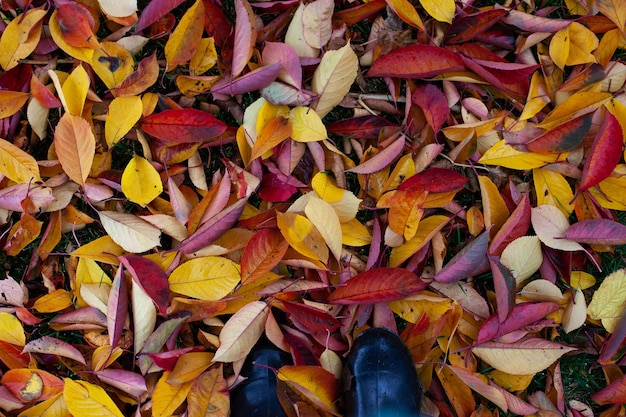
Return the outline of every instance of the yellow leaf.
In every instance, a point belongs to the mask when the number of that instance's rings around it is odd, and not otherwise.
[[[14,345],[20,346],[24,346],[26,342],[24,330],[22,325],[18,318],[11,314],[3,312],[0,312],[0,340]]]
[[[85,62],[91,63],[94,52],[94,49],[86,47],[77,48],[67,43],[62,32],[58,18],[58,11],[55,9],[49,20],[49,27],[51,36],[55,43],[59,48],[72,57]]]
[[[152,398],[153,398],[152,417],[171,417],[179,406],[184,402],[191,388],[193,381],[191,381],[178,385],[173,385],[167,382],[170,375],[170,371],[165,371],[157,383]]]
[[[90,78],[81,64],[72,71],[63,84],[62,89],[65,100],[66,108],[67,112],[74,116],[81,116],[83,111],[84,106],[90,84]]]
[[[217,62],[217,54],[215,46],[214,37],[202,38],[195,53],[191,59],[189,68],[192,76],[202,75],[214,66]]]
[[[18,65],[20,60],[29,56],[36,47],[39,42],[41,36],[43,19],[47,14],[46,10],[40,9],[29,9],[21,15],[14,17],[11,21],[5,28],[0,39],[0,66],[7,71]]]
[[[550,43],[549,50],[550,56],[556,65],[562,69],[566,66],[597,62],[592,52],[599,46],[599,41],[593,32],[578,22],[571,22],[567,27],[562,29],[555,33]]]
[[[425,218],[420,221],[419,225],[414,237],[410,240],[399,246],[392,249],[389,262],[389,267],[396,267],[400,265],[427,244],[428,244],[435,234],[441,230],[450,219],[446,216],[438,215],[434,215]]]
[[[215,355],[211,352],[189,352],[182,355],[176,362],[176,364],[167,381],[174,385],[178,385],[182,383],[195,380],[201,374],[212,365],[212,360]]]
[[[598,289],[594,293],[591,301],[588,306],[587,311],[589,318],[596,320],[601,320],[602,324],[609,333],[613,333],[618,322],[624,313],[626,306],[626,269],[619,269],[604,278]]]
[[[98,213],[104,230],[110,235],[114,242],[121,246],[125,250],[132,253],[138,253],[146,251],[160,245],[160,241],[161,231],[147,222],[130,213],[111,211],[102,211]]]
[[[192,98],[210,90],[211,88],[221,77],[216,75],[206,76],[194,76],[178,75],[176,78],[176,84],[181,93],[187,97]]]
[[[338,217],[330,204],[319,198],[313,197],[308,202],[305,208],[305,213],[307,217],[313,224],[320,233],[333,254],[337,260],[341,259],[342,243],[342,236],[341,225]]]
[[[170,291],[202,300],[215,301],[221,299],[230,293],[237,285],[240,281],[241,277],[239,265],[232,261],[223,257],[210,256],[192,259],[183,263],[172,272],[169,278]]]
[[[110,288],[112,281],[101,267],[93,260],[81,257],[79,259],[76,271],[76,278],[74,291],[74,295],[76,298],[76,307],[86,307],[88,304],[81,294],[81,287],[84,285],[99,285],[104,286],[108,289]]]
[[[124,170],[121,180],[121,186],[122,190],[128,199],[142,206],[146,206],[163,192],[163,186],[160,175],[149,161],[141,156],[135,155],[128,164]]]
[[[134,61],[129,51],[120,44],[113,42],[104,41],[100,43],[101,48],[94,51],[91,63],[93,70],[109,89],[113,89],[122,83],[127,77],[133,73],[134,69]]]
[[[608,209],[619,210],[623,211],[626,210],[626,193],[623,192],[626,188],[626,176],[621,177],[609,177],[602,181],[598,185],[587,190],[601,206]]]
[[[176,28],[169,37],[164,49],[167,65],[166,72],[173,70],[179,65],[186,63],[194,56],[199,44],[204,28],[204,6],[202,0],[197,0],[191,7],[187,9]]]
[[[574,197],[571,187],[565,178],[560,174],[551,170],[542,168],[533,169],[533,177],[537,198],[537,205],[549,204],[557,207],[562,211],[565,216],[569,216],[573,210],[573,206],[571,203]]]
[[[358,247],[367,245],[371,243],[372,239],[369,229],[360,222],[355,218],[341,224],[342,238],[342,243],[345,245]]]
[[[249,123],[243,122],[249,132],[253,132],[253,138],[256,138],[266,127],[271,122],[280,116],[286,117],[288,116],[289,108],[283,105],[276,105],[263,99],[261,100],[257,100],[258,110],[254,116],[250,119]]]
[[[580,91],[570,96],[553,110],[548,115],[538,126],[543,129],[550,130],[570,120],[575,117],[588,113],[605,104],[613,97],[609,92],[600,92]]]
[[[497,370],[489,372],[489,378],[493,380],[497,385],[506,389],[511,392],[522,391],[526,389],[530,384],[534,378],[534,374],[524,375],[513,375]]]
[[[106,235],[81,246],[69,254],[72,256],[89,259],[113,265],[118,265],[119,261],[116,256],[123,255],[124,251],[120,246],[116,244],[110,236]]]
[[[625,37],[626,35],[626,3],[620,0],[596,0],[596,5],[599,11],[613,22]]]
[[[187,407],[188,417],[216,417],[228,415],[230,407],[230,401],[228,393],[228,384],[226,380],[223,376],[222,366],[216,366],[200,375],[194,382],[187,398],[188,409]]]
[[[141,117],[143,111],[143,107],[140,96],[129,96],[127,97],[118,97],[112,100],[109,106],[108,114],[105,123],[105,135],[108,147],[111,148],[114,144],[124,137]]]
[[[0,173],[16,183],[26,184],[32,182],[40,182],[41,179],[39,171],[39,167],[34,157],[33,157],[8,141],[0,138]]]
[[[292,132],[292,128],[287,119],[281,116],[278,116],[267,124],[259,133],[252,148],[250,158],[253,160],[265,154],[288,138]]]
[[[53,291],[38,298],[34,303],[33,307],[37,312],[44,313],[51,313],[60,311],[72,305],[72,301],[69,294],[67,290],[63,289],[58,289]]]
[[[553,283],[545,279],[537,279],[531,281],[529,284],[525,285],[520,294],[524,298],[531,301],[542,302],[551,302],[560,303],[564,301],[564,297],[561,292],[561,290]]]
[[[302,394],[315,405],[328,413],[336,415],[337,411],[336,401],[339,394],[339,385],[338,381],[332,373],[318,366],[283,366],[278,371],[277,375],[280,380],[285,382],[294,390]]]
[[[311,46],[306,42],[304,31],[305,30],[303,21],[304,19],[305,2],[301,2],[294,13],[289,26],[285,35],[285,43],[293,48],[299,57],[304,58],[302,57],[316,58],[319,54],[319,49]]]
[[[289,113],[288,119],[292,127],[292,131],[291,136],[293,140],[300,142],[310,142],[323,140],[327,138],[327,132],[324,124],[319,116],[314,110],[307,107],[298,106],[292,109]]]
[[[570,286],[575,289],[585,290],[592,287],[596,284],[596,280],[594,276],[586,272],[582,271],[572,271],[570,278]]]
[[[520,375],[535,374],[546,369],[563,355],[576,349],[542,339],[534,338],[532,339],[525,339],[512,343],[487,342],[476,347],[471,351],[477,356],[496,369],[512,375]]]
[[[415,300],[411,299],[387,302],[391,310],[397,315],[403,319],[411,323],[416,323],[421,319],[423,315],[427,315],[430,321],[435,321],[443,316],[448,311],[454,308],[454,301],[447,298],[438,298],[425,296]]]
[[[550,102],[550,100],[543,75],[541,71],[537,71],[533,73],[527,99],[522,113],[519,119],[522,120],[526,120],[532,118]]]
[[[545,166],[550,163],[564,161],[567,157],[567,153],[555,154],[542,154],[531,152],[527,152],[519,151],[507,144],[505,140],[500,140],[483,154],[478,162],[488,165],[493,165],[520,170],[526,170]]]
[[[387,0],[387,3],[400,18],[402,20],[406,23],[423,31],[425,30],[423,24],[422,20],[414,6],[407,0]]]
[[[0,119],[6,118],[18,112],[23,106],[29,98],[29,94],[21,92],[16,91],[4,90],[0,90]]]
[[[313,75],[311,88],[313,92],[320,96],[314,108],[321,119],[345,98],[356,78],[359,65],[357,56],[352,49],[349,43],[340,49],[326,52],[323,56]]]
[[[72,415],[77,416],[120,417],[125,417],[103,388],[85,381],[77,380],[75,381],[65,377],[64,382],[64,388],[63,393],[68,409]]]
[[[336,185],[334,178],[330,174],[323,172],[319,172],[313,177],[312,181],[312,185],[313,189],[317,194],[321,198],[326,202],[331,203],[340,201],[346,191]]]
[[[495,234],[509,217],[510,213],[497,187],[488,176],[478,176],[481,194],[485,227],[487,228],[491,227],[490,234],[493,238]]]
[[[261,301],[252,301],[239,309],[226,323],[220,333],[220,345],[215,354],[214,362],[233,362],[245,358],[262,334],[269,314],[269,306],[265,303]]]
[[[568,305],[563,313],[562,324],[566,333],[569,333],[582,327],[586,321],[587,315],[586,301],[583,292],[579,289],[577,289],[573,300]]]
[[[515,278],[518,285],[520,285],[534,274],[538,270],[542,263],[543,259],[540,240],[537,236],[522,236],[512,241],[503,251],[500,258],[500,262],[509,269]]]
[[[454,0],[419,0],[421,5],[425,9],[428,14],[438,21],[447,23],[451,23],[454,16],[456,6]]]
[[[95,152],[95,138],[90,125],[86,120],[78,116],[73,115],[69,113],[64,113],[56,127],[54,138],[55,151],[63,169],[70,179],[82,186],[89,175]]]
[[[310,220],[301,215],[293,213],[283,213],[277,212],[277,223],[281,232],[292,248],[303,255],[315,260],[320,260],[325,264],[328,262],[329,254],[328,248],[323,237]]]
[[[23,411],[17,416],[19,417],[69,417],[70,413],[68,409],[62,392],[59,393],[38,404]]]

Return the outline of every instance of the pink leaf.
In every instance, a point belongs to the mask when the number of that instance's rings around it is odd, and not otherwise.
[[[136,26],[135,28],[135,32],[139,32],[151,25],[172,10],[184,2],[184,0],[152,0],[142,11]]]
[[[109,296],[107,307],[107,325],[109,336],[109,342],[112,347],[116,347],[121,337],[127,314],[128,314],[128,290],[122,268],[119,268],[113,281],[112,287]]]
[[[86,362],[83,356],[75,347],[68,343],[56,338],[48,336],[44,336],[31,341],[24,346],[22,353],[38,353],[43,354],[56,355],[71,359],[81,364],[86,365]]]
[[[96,372],[96,374],[101,381],[107,384],[117,388],[127,393],[136,398],[140,397],[147,392],[147,389],[144,377],[140,374],[122,369],[104,369]]]
[[[559,305],[551,302],[534,303],[530,302],[515,305],[511,313],[505,321],[500,321],[497,313],[488,318],[483,324],[480,329],[475,343],[480,343],[485,342],[532,324],[540,320],[555,311],[559,310]]]
[[[400,154],[404,148],[405,142],[405,136],[403,133],[399,138],[394,141],[388,146],[364,162],[353,168],[346,170],[348,172],[353,172],[359,174],[368,174],[379,171],[391,165]]]
[[[262,60],[265,66],[276,63],[280,63],[282,67],[278,75],[278,79],[298,89],[300,89],[302,85],[302,69],[299,58],[295,50],[289,45],[279,42],[266,42],[262,55]]]
[[[275,63],[269,65],[263,66],[252,71],[234,80],[230,76],[226,76],[215,83],[211,89],[211,93],[218,97],[227,99],[231,96],[243,94],[264,88],[277,78],[281,68],[281,64]]]
[[[236,78],[245,68],[252,55],[257,36],[256,18],[247,0],[234,0],[236,16],[232,66],[231,71],[231,76]]]
[[[594,245],[609,245],[613,246],[626,244],[626,227],[620,223],[609,219],[591,219],[580,221],[570,226],[565,232],[565,238],[576,242]]]
[[[470,242],[447,263],[434,277],[435,281],[445,283],[449,283],[456,282],[462,279],[467,278],[485,271],[488,266],[488,260],[486,256],[489,232],[484,232]]]
[[[167,274],[154,262],[141,256],[131,254],[127,254],[118,258],[131,275],[134,281],[144,290],[157,306],[162,315],[166,315],[166,310],[169,303],[169,298],[170,294]]]
[[[498,319],[500,323],[505,323],[515,305],[516,283],[515,278],[509,270],[495,257],[489,257],[489,264],[490,264],[493,277],[496,296],[496,303]]]

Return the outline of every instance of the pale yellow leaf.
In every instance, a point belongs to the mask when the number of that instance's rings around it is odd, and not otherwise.
[[[32,182],[41,182],[38,164],[34,157],[19,148],[8,141],[0,138],[0,173],[16,183],[21,183],[26,184]]]
[[[161,234],[160,230],[143,220],[132,214],[112,211],[100,211],[99,215],[102,226],[115,242],[125,250],[132,253],[138,253],[147,251],[155,247],[160,245],[160,238]]]
[[[183,263],[172,272],[169,278],[170,290],[173,292],[185,295],[202,300],[216,301],[221,299],[230,293],[237,285],[240,282],[241,276],[239,265],[232,261],[223,257],[211,256],[192,259]]]
[[[578,243],[565,238],[565,232],[570,226],[568,219],[565,216],[557,207],[550,205],[540,205],[542,206],[533,207],[531,211],[531,222],[536,233],[542,243],[551,248],[566,251],[573,251],[584,250],[582,246]]]
[[[303,32],[304,38],[308,45],[314,48],[320,49],[326,45],[331,38],[332,28],[332,16],[335,4],[333,0],[315,0],[306,5],[303,11],[302,19],[303,23]]]
[[[191,381],[177,385],[170,384],[168,380],[170,373],[169,371],[165,371],[157,383],[152,398],[153,403],[152,412],[152,417],[172,417],[177,408],[184,402],[191,388],[193,382]]]
[[[567,153],[553,154],[542,154],[531,152],[527,152],[519,151],[513,147],[507,144],[505,140],[501,140],[486,151],[479,160],[478,162],[488,165],[493,165],[520,170],[525,170],[542,167],[550,163],[564,161],[567,157]]]
[[[77,307],[86,307],[88,304],[86,300],[82,297],[81,292],[82,286],[93,284],[102,286],[106,286],[108,292],[112,282],[104,270],[94,260],[84,257],[80,257],[78,263],[76,270],[76,282],[73,294],[76,298],[75,303]],[[100,250],[107,250],[103,248]],[[105,313],[106,311],[106,304],[105,307]]]
[[[213,360],[216,362],[232,362],[245,358],[262,334],[269,312],[269,306],[265,303],[261,301],[254,301],[249,303],[240,309],[227,321],[220,334],[220,345]]]
[[[142,116],[143,108],[141,98],[137,96],[115,97],[109,105],[109,109],[105,123],[105,136],[108,147],[111,148],[114,144],[122,139]]]
[[[580,328],[585,323],[587,316],[587,307],[585,298],[583,292],[578,289],[575,293],[574,299],[569,303],[564,312],[562,320],[563,329],[568,333]]]
[[[564,299],[560,289],[553,283],[545,279],[536,279],[527,284],[520,293],[525,299],[538,302],[550,302],[561,303]]]
[[[103,12],[110,16],[120,18],[129,16],[138,11],[137,0],[98,0],[99,5]]]
[[[28,102],[27,111],[26,113],[28,122],[34,133],[41,139],[45,138],[47,136],[48,128],[48,124],[50,109],[46,108],[36,99],[33,99]]]
[[[500,258],[500,262],[509,269],[515,278],[518,286],[528,279],[538,270],[542,263],[543,259],[540,240],[537,236],[522,236],[512,241],[503,251]]]
[[[65,377],[63,394],[68,409],[72,415],[77,416],[119,417],[125,417],[103,388],[85,381],[79,380],[73,380]]]
[[[624,313],[626,306],[626,269],[619,269],[604,278],[600,286],[594,293],[587,309],[588,317],[595,320],[601,320],[604,327],[609,333],[613,333],[618,322]]]
[[[70,253],[73,256],[90,259],[113,265],[118,265],[119,261],[116,257],[123,254],[124,250],[112,240],[110,236],[106,235],[81,246],[77,249]]]
[[[438,21],[447,23],[451,23],[454,16],[456,6],[454,0],[419,0],[421,5],[425,9],[428,14]]]
[[[560,209],[565,216],[569,216],[573,210],[573,206],[571,202],[574,198],[573,192],[570,185],[563,175],[551,170],[543,168],[533,169],[533,177],[537,198],[537,205],[543,205],[547,204],[552,205]]]
[[[95,50],[92,58],[91,65],[94,71],[109,89],[113,89],[123,82],[127,77],[133,73],[134,69],[134,61],[129,51],[121,45],[115,42],[103,41],[100,45],[100,49]]]
[[[158,214],[146,215],[141,215],[140,218],[148,222],[159,229],[164,233],[180,242],[181,242],[189,236],[187,228],[173,216],[156,213]]]
[[[216,52],[214,37],[202,38],[199,43],[196,51],[190,61],[190,73],[195,76],[202,75],[214,66],[217,62],[217,50]]]
[[[333,254],[337,260],[341,259],[342,243],[342,231],[339,219],[333,208],[330,204],[319,198],[314,197],[310,199],[305,208],[305,213],[307,217],[313,224],[320,233]]]
[[[291,139],[300,142],[310,142],[323,140],[327,138],[327,132],[325,126],[317,113],[313,109],[305,107],[299,106],[294,108],[289,112],[288,119],[292,127]]]
[[[141,156],[135,155],[129,162],[123,172],[121,180],[121,187],[123,192],[129,200],[142,206],[146,206],[163,192],[163,185],[159,174],[151,163]]]
[[[520,341],[509,344],[494,342],[488,342],[472,349],[473,353],[496,369],[512,375],[521,375],[534,374],[545,370],[563,355],[576,349],[543,339],[534,338]]]
[[[293,16],[285,35],[285,44],[293,47],[299,57],[304,58],[306,57],[311,58],[318,57],[320,49],[312,47],[305,41],[303,16],[305,5],[301,1]]]
[[[18,318],[11,314],[4,312],[0,312],[0,340],[14,345],[20,346],[24,346],[26,342],[25,333],[22,325]]]
[[[90,80],[86,71],[81,64],[73,70],[62,85],[62,91],[65,98],[65,103],[67,112],[74,116],[81,116],[89,88],[90,84]]]
[[[164,49],[167,65],[166,71],[171,71],[179,65],[186,63],[194,56],[196,51],[204,29],[204,6],[202,0],[197,0],[191,7],[187,8],[183,16],[173,32],[169,37]]]
[[[321,119],[342,101],[349,91],[352,84],[356,78],[359,64],[358,59],[349,42],[348,44],[337,50],[329,51],[324,54],[320,63],[314,73],[312,81],[312,91],[319,95],[318,101],[314,107]]]
[[[63,169],[70,179],[82,186],[89,175],[95,152],[95,137],[91,129],[91,125],[82,117],[73,115],[69,113],[64,113],[55,129],[54,138],[55,151]]]
[[[41,37],[43,20],[46,15],[47,11],[43,9],[29,9],[21,15],[14,17],[5,28],[0,39],[0,66],[6,71],[10,70],[18,65],[20,60],[29,56],[37,46]]]
[[[329,254],[328,248],[323,237],[310,220],[301,215],[293,213],[283,213],[277,212],[277,223],[281,232],[292,248],[299,252],[299,253],[312,259],[321,261],[325,264],[328,262]]]
[[[133,346],[135,354],[139,353],[142,349],[147,339],[154,330],[157,318],[157,311],[153,301],[141,286],[134,280],[132,280],[131,295],[131,300],[133,319],[133,336],[134,334]]]

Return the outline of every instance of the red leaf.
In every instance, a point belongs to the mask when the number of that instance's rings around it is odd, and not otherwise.
[[[398,187],[398,190],[402,191],[416,189],[421,189],[431,193],[448,192],[462,189],[465,184],[469,179],[451,169],[439,168],[430,168],[409,178]]]
[[[220,135],[226,131],[227,127],[224,123],[208,113],[195,109],[171,109],[146,117],[141,123],[141,128],[147,133],[163,141],[170,143],[206,142],[210,139]]]
[[[626,376],[622,376],[622,377],[614,381],[606,387],[599,391],[592,394],[590,398],[600,405],[613,404],[626,404]]]
[[[507,11],[503,9],[493,9],[464,16],[454,20],[452,24],[448,27],[447,34],[448,38],[446,43],[462,43],[471,40],[476,36],[484,32],[498,22],[503,16],[507,14]]]
[[[185,353],[203,351],[202,347],[198,346],[188,347],[164,352],[152,353],[147,354],[154,362],[158,366],[163,369],[171,372],[174,368],[179,358]]]
[[[510,243],[517,238],[526,235],[531,223],[531,207],[528,193],[525,193],[523,198],[492,240],[489,247],[489,255],[496,256],[500,256],[502,252],[506,247]]]
[[[583,170],[581,179],[580,190],[585,190],[596,185],[609,176],[620,161],[624,139],[621,127],[616,117],[608,111],[605,111],[605,116],[598,133],[588,153],[586,161]]]
[[[481,343],[504,335],[513,331],[532,324],[559,309],[559,304],[548,302],[535,303],[527,302],[521,304],[515,305],[511,313],[505,321],[500,321],[497,313],[488,318],[483,324],[480,329],[475,343]]]
[[[142,11],[136,26],[135,28],[135,32],[139,32],[151,25],[175,8],[184,2],[184,0],[152,0]]]
[[[361,273],[349,279],[344,286],[339,287],[329,296],[328,301],[337,304],[347,304],[376,303],[397,300],[401,299],[409,295],[423,290],[428,285],[413,273],[401,268],[376,268]]]
[[[524,144],[527,149],[532,152],[543,153],[560,153],[572,150],[582,143],[592,124],[592,113],[588,113],[568,121],[548,131]]]
[[[77,48],[85,48],[97,49],[99,46],[96,35],[94,33],[95,22],[93,17],[86,7],[80,4],[72,2],[68,2],[61,5],[56,9],[58,22],[65,41],[70,45]]]
[[[258,196],[265,201],[272,202],[283,202],[290,198],[293,194],[297,192],[297,188],[294,186],[286,183],[282,181],[281,176],[273,173],[268,173],[263,175],[258,192]]]
[[[170,293],[167,275],[155,262],[141,256],[131,254],[127,254],[118,258],[123,265],[130,273],[134,281],[141,286],[141,287],[155,303],[162,315],[166,315],[166,311],[168,306]]]
[[[486,255],[488,243],[488,239],[489,233],[486,231],[470,242],[459,252],[435,275],[434,280],[438,282],[447,283],[451,283],[456,282],[462,279],[470,277],[484,271],[487,266],[487,259]]]
[[[125,277],[120,267],[115,276],[109,296],[107,307],[107,327],[109,335],[109,343],[112,347],[116,347],[121,337],[128,312],[129,300],[127,287]]]
[[[327,336],[328,332],[331,333],[338,329],[340,324],[338,320],[326,312],[322,310],[304,304],[287,301],[283,301],[283,304],[287,312],[292,315],[292,320],[301,323],[310,333]]]
[[[336,121],[326,125],[327,132],[346,137],[353,137],[359,139],[370,139],[374,140],[378,139],[380,130],[386,127],[397,126],[381,116],[371,115]]]
[[[46,88],[44,84],[35,76],[33,75],[30,82],[30,91],[33,97],[43,106],[48,109],[57,108],[61,106],[60,100],[56,98],[52,92]]]
[[[412,93],[411,99],[412,103],[418,105],[422,110],[429,124],[435,133],[436,133],[440,130],[447,118],[450,112],[447,99],[442,91],[437,87],[431,84],[424,84],[417,87]]]
[[[373,0],[366,3],[350,8],[339,11],[333,14],[333,27],[337,28],[344,24],[350,26],[355,24],[384,9],[387,3],[383,0]]]
[[[505,323],[515,304],[516,286],[516,282],[515,278],[509,270],[505,266],[501,264],[498,258],[488,257],[493,277],[496,296],[496,307],[498,319],[500,323]]]
[[[288,243],[277,229],[261,229],[253,235],[246,245],[241,258],[241,276],[242,285],[251,282],[267,273],[279,263],[289,247]]]
[[[448,72],[461,71],[465,69],[465,65],[460,57],[455,53],[440,47],[429,45],[413,45],[405,47],[398,48],[379,58],[375,61],[367,74],[368,77],[389,77],[412,78],[418,79],[431,77]]]
[[[214,37],[216,46],[222,48],[231,31],[231,26],[223,11],[222,7],[213,0],[203,0],[205,11],[205,20],[204,24],[207,34]]]

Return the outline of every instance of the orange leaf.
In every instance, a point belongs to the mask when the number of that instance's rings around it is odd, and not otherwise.
[[[336,415],[337,412],[336,401],[339,394],[339,385],[337,379],[333,374],[318,366],[283,366],[278,371],[278,376],[279,380],[286,382],[292,389],[301,394],[321,409],[332,414]]]
[[[8,256],[16,256],[28,245],[34,241],[39,236],[43,222],[36,220],[30,213],[25,212],[22,217],[11,229],[9,237],[3,249]]]
[[[284,141],[286,139],[292,134],[292,129],[291,125],[287,119],[281,116],[278,116],[267,124],[262,130],[258,136],[252,148],[250,160],[254,160]]]
[[[25,402],[36,401],[42,401],[62,392],[64,384],[62,380],[52,374],[42,370],[36,369],[13,369],[6,372],[3,376],[0,382],[5,387],[15,396]]]
[[[77,3],[68,2],[61,5],[56,9],[58,22],[65,41],[70,45],[77,48],[82,48],[99,49],[99,44],[96,36],[94,33],[95,22],[93,17],[85,6]]]
[[[54,139],[55,150],[62,167],[66,174],[75,182],[82,186],[87,178],[90,171],[95,152],[95,138],[92,132],[90,124],[83,118],[65,113],[61,118],[55,130]]]
[[[2,119],[11,116],[20,110],[29,98],[29,94],[21,92],[16,91],[4,90],[0,90],[0,119]]]
[[[289,244],[278,230],[274,229],[261,229],[250,239],[242,255],[241,262],[241,277],[242,285],[251,282],[267,273],[278,264],[287,251]]]

